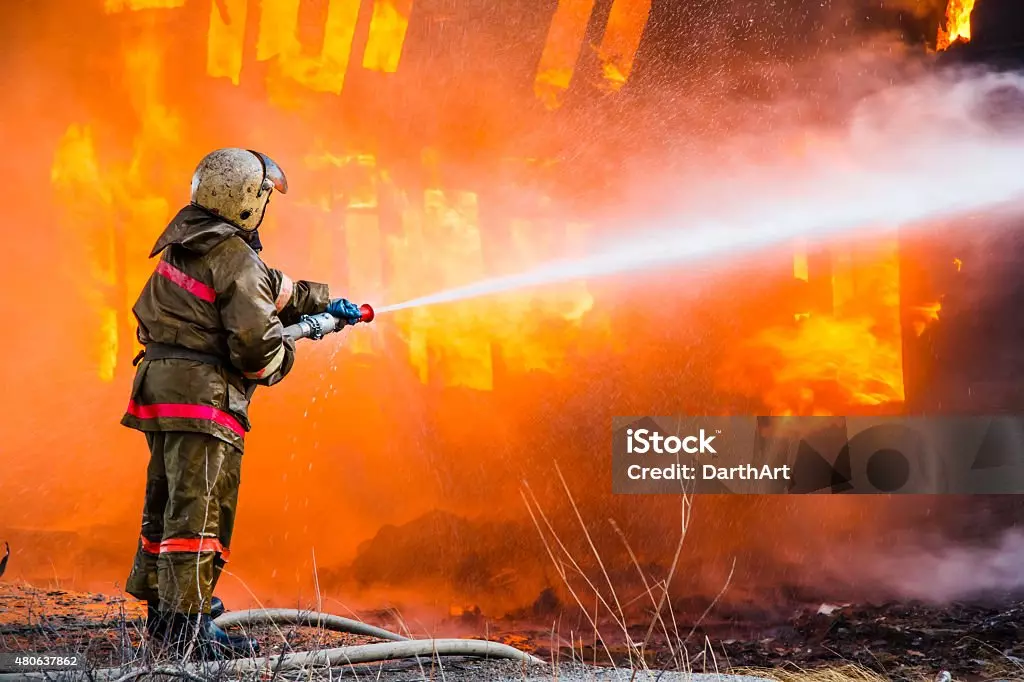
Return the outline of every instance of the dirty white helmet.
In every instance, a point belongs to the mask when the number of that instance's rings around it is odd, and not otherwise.
[[[287,180],[279,166],[265,154],[238,148],[225,148],[209,153],[199,164],[193,176],[191,188],[191,202],[245,230],[250,231],[257,229],[261,224],[271,193],[275,190],[283,194],[287,192]]]

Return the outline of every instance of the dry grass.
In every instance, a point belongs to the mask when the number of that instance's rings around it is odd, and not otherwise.
[[[137,610],[117,598],[112,605],[95,602],[96,614],[117,615],[99,622],[102,627],[91,629],[71,626],[63,614],[47,615],[45,599],[33,609],[33,628],[41,633],[39,641],[52,651],[75,651],[91,658],[94,674],[101,668],[117,667],[117,674],[95,678],[125,682],[132,680],[187,680],[191,682],[294,681],[374,680],[381,682],[489,682],[509,680],[567,682],[625,682],[651,680],[679,682],[692,673],[726,673],[753,676],[776,682],[881,682],[892,678],[853,665],[807,670],[792,666],[770,669],[749,668],[735,669],[717,658],[710,641],[688,642],[686,633],[677,632],[672,618],[657,614],[657,606],[664,591],[664,579],[652,580],[646,575],[649,582],[643,597],[649,601],[659,630],[673,634],[672,665],[655,666],[641,636],[627,640],[631,649],[620,655],[610,668],[594,667],[594,657],[600,646],[601,607],[620,618],[605,617],[615,627],[623,622],[615,597],[594,597],[599,609],[588,608],[590,631],[585,633],[590,652],[579,650],[583,639],[578,633],[560,634],[561,624],[557,619],[552,626],[552,668],[527,672],[512,665],[430,657],[399,663],[350,665],[342,668],[312,667],[300,671],[266,670],[259,673],[239,674],[213,668],[197,674],[174,661],[150,657],[140,645],[142,624]],[[281,652],[299,650],[317,651],[355,642],[359,639],[318,628],[269,627],[255,632],[265,647]],[[573,589],[581,606],[588,597],[579,588],[580,583],[596,588],[601,582],[572,576],[571,569],[580,563],[563,560],[566,577],[577,584]],[[1024,669],[1008,660],[1005,672],[992,679],[1024,680]],[[0,630],[0,651],[18,643]],[[549,538],[553,557],[561,544]],[[921,682],[932,682],[934,674],[917,678]],[[47,678],[57,681],[71,678],[55,674]],[[105,642],[102,657],[97,642]],[[637,629],[624,628],[625,637]],[[11,594],[11,586],[6,586],[4,594]],[[537,522],[545,528],[541,516]]]
[[[95,670],[115,668],[117,673],[95,678],[120,682],[139,679],[182,679],[194,682],[224,682],[294,680],[320,681],[344,679],[412,682],[488,682],[514,680],[573,682],[627,682],[655,680],[678,682],[694,674],[732,674],[753,676],[776,682],[879,682],[893,678],[851,664],[807,670],[790,665],[772,669],[734,668],[706,637],[694,640],[699,627],[731,585],[732,572],[702,616],[685,631],[680,631],[670,595],[691,520],[691,498],[680,493],[680,532],[674,543],[671,565],[663,576],[646,573],[623,532],[612,519],[606,520],[622,542],[644,589],[627,601],[618,591],[592,537],[592,533],[556,463],[556,470],[571,511],[570,519],[580,531],[588,557],[574,556],[525,480],[521,496],[556,572],[581,615],[585,628],[569,627],[560,616],[550,624],[550,670],[530,672],[502,663],[424,657],[400,663],[362,664],[339,667],[314,666],[297,671],[271,670],[242,674],[211,667],[200,674],[186,669],[181,663],[152,657],[142,645],[142,615],[137,605],[122,598],[92,603],[92,624],[79,618],[74,624],[58,602],[60,593],[21,587],[28,600],[21,604],[23,618],[35,635],[30,649],[0,628],[0,650],[41,650],[74,652],[86,655]],[[334,647],[365,643],[372,640],[318,628],[269,626],[249,632],[262,642],[264,656],[302,651],[320,652]],[[650,623],[640,628],[627,620],[627,608],[639,602],[649,603]],[[997,679],[1024,681],[1024,668],[1008,658]],[[602,629],[610,628],[621,646],[611,646]],[[317,606],[323,609],[319,577],[315,576]],[[0,585],[0,602],[11,596],[11,588]],[[938,670],[917,680],[932,682]],[[398,613],[404,635],[412,635]],[[658,633],[657,649],[651,642]]]
[[[734,672],[760,677],[777,682],[886,682],[888,678],[858,666],[850,665],[810,670],[805,670],[795,667],[791,667],[772,669],[759,669],[755,668],[743,669],[738,669]]]
[[[607,520],[620,539],[639,577],[644,592],[626,603],[617,592],[591,537],[591,533],[556,462],[555,468],[576,523],[592,555],[585,561],[570,552],[527,482],[523,481],[522,498],[549,557],[566,590],[589,625],[592,656],[586,656],[581,633],[569,632],[567,642],[562,636],[560,619],[551,625],[552,663],[555,680],[562,662],[561,650],[569,651],[568,662],[572,664],[596,664],[599,645],[613,669],[618,664],[631,673],[629,679],[661,679],[664,672],[747,675],[777,682],[879,682],[892,679],[934,682],[957,682],[948,672],[935,670],[926,675],[901,670],[897,676],[884,675],[849,663],[811,669],[802,669],[792,664],[770,669],[731,666],[728,660],[720,660],[710,639],[694,642],[694,637],[703,622],[729,588],[733,574],[731,570],[717,596],[685,634],[680,632],[668,590],[675,576],[691,519],[691,497],[680,490],[680,527],[670,567],[664,577],[646,574],[624,533],[612,518]],[[651,605],[651,619],[642,638],[634,638],[623,610],[623,604],[647,599]],[[997,662],[989,667],[984,679],[1024,681],[1024,664],[993,650]],[[626,648],[617,661],[600,632],[602,622],[620,636]],[[651,652],[652,634],[660,632],[663,651]],[[594,564],[603,580],[590,577],[582,566],[586,563]],[[661,663],[652,667],[652,659]]]
[[[581,612],[585,614],[592,631],[594,658],[586,661],[580,638],[580,653],[576,654],[576,633],[569,632],[568,649],[573,663],[596,663],[597,646],[599,642],[609,665],[617,667],[616,659],[600,632],[600,623],[610,621],[624,643],[626,660],[623,666],[636,674],[652,672],[651,665],[655,653],[648,648],[656,628],[662,635],[671,660],[670,670],[681,672],[719,673],[723,671],[709,642],[703,642],[692,651],[691,639],[703,620],[727,589],[732,573],[717,597],[685,636],[681,635],[676,618],[671,611],[670,586],[676,573],[689,526],[692,501],[689,495],[680,494],[680,528],[670,568],[665,576],[649,576],[645,574],[625,535],[612,518],[608,522],[621,540],[641,581],[645,591],[637,598],[651,601],[651,620],[644,636],[638,640],[633,637],[618,593],[610,578],[604,562],[593,541],[591,533],[556,461],[554,466],[576,521],[603,579],[603,584],[599,586],[580,565],[584,562],[573,555],[561,538],[527,482],[523,482],[522,498],[550,559],[565,587]],[[557,672],[559,647],[552,646],[552,664]],[[584,604],[583,597],[594,598],[593,611]],[[552,641],[561,640],[553,624]]]

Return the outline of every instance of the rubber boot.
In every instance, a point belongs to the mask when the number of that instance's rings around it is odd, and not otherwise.
[[[219,617],[227,612],[225,605],[219,597],[214,596],[211,599],[210,619],[215,621]],[[254,649],[254,653],[258,655],[258,643],[256,640],[240,636],[226,635],[231,639],[236,642],[238,646],[251,647]],[[214,627],[221,629],[214,622]]]
[[[226,607],[220,598],[213,596],[211,600],[210,617],[215,620],[226,612]]]
[[[216,646],[228,652],[227,657],[232,658],[258,656],[260,651],[259,642],[254,638],[238,635],[231,635],[214,623],[210,616],[204,616],[203,623],[208,641],[214,642]]]
[[[167,636],[168,649],[176,658],[184,658],[191,648],[193,656],[205,660],[222,660],[232,658],[243,658],[258,655],[259,647],[257,640],[246,637],[232,637],[214,623],[212,618],[208,615],[199,616],[182,614],[175,614],[170,618]]]
[[[148,640],[152,643],[159,643],[163,641],[167,627],[167,621],[164,615],[162,614],[158,603],[147,603],[147,614],[145,626],[145,633]]]
[[[146,656],[154,660],[161,658],[165,650],[168,625],[167,615],[161,612],[158,603],[147,603],[147,611],[143,651]]]

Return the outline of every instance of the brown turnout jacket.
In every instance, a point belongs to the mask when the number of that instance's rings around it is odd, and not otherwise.
[[[139,342],[150,345],[153,357],[158,349],[187,349],[206,359],[168,357],[143,359],[138,367],[123,425],[143,431],[182,431],[207,433],[243,450],[245,432],[249,431],[248,405],[256,386],[277,384],[293,367],[295,344],[283,337],[283,328],[303,315],[324,312],[330,299],[327,285],[289,279],[286,275],[265,265],[245,239],[246,233],[199,208],[190,205],[179,212],[157,241],[149,257],[161,256],[133,309],[138,322]]]

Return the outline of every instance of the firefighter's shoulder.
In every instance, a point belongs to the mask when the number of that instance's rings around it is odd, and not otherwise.
[[[256,252],[249,246],[241,236],[233,235],[223,241],[208,253],[211,267],[232,270],[241,273],[247,270],[254,270],[261,273],[267,273],[267,267]]]
[[[215,283],[215,288],[219,289],[244,280],[269,280],[270,276],[268,268],[259,257],[257,253],[248,245],[242,237],[235,235],[226,239],[209,252],[208,261]]]

